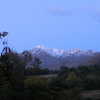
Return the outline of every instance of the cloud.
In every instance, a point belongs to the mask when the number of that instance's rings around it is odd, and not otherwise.
[[[45,9],[46,12],[55,16],[70,16],[71,15],[71,11],[69,9],[62,7],[50,6],[46,6]]]
[[[91,8],[87,6],[83,5],[81,6],[80,7],[82,12],[88,13],[89,14],[93,17],[96,18],[100,23],[100,7],[91,7]]]

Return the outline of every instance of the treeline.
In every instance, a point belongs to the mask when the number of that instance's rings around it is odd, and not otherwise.
[[[25,71],[25,76],[30,76],[39,75],[43,75],[52,74],[56,74],[60,71],[56,70],[50,70],[47,68],[36,68],[32,67],[30,68],[26,68]]]
[[[60,68],[60,70],[58,74],[58,78],[67,83],[70,88],[79,87],[79,88],[83,88],[83,90],[93,90],[100,89],[100,66],[95,65],[93,66],[87,66],[89,67],[83,66],[76,68],[72,67],[74,68],[68,68],[64,66]]]

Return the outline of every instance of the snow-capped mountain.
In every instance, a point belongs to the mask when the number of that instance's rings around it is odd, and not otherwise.
[[[33,58],[36,57],[38,57],[42,62],[41,66],[44,67],[46,67],[50,69],[59,69],[61,66],[74,67],[72,66],[76,67],[80,65],[83,65],[81,64],[88,60],[99,54],[100,54],[100,52],[89,50],[82,50],[75,48],[77,49],[65,50],[52,48],[46,47],[42,45],[38,45],[40,46],[37,46],[29,50],[28,49],[29,54],[30,52]]]
[[[53,57],[57,57],[57,58],[61,57],[65,57],[75,55],[76,56],[80,56],[84,55],[91,56],[99,52],[95,51],[89,50],[84,50],[76,49],[78,48],[72,49],[67,51],[67,50],[58,49],[45,47],[44,45],[40,45],[30,50],[29,51],[33,54],[35,54],[38,50],[38,53],[41,53],[41,51],[46,53]]]

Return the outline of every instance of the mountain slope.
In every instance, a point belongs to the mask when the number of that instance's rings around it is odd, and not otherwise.
[[[50,69],[58,69],[62,66],[72,67],[75,66],[75,67],[78,66],[83,63],[90,59],[99,54],[99,52],[90,50],[84,50],[76,49],[66,50],[51,48],[46,47],[42,45],[40,45],[30,50],[27,51],[30,53],[31,53],[33,58],[36,57],[38,57],[42,62],[41,66],[44,67],[48,67]]]
[[[83,63],[82,64],[82,65],[87,66],[100,65],[100,54],[97,55]]]

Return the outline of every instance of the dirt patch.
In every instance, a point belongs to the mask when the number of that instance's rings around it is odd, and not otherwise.
[[[91,97],[91,98],[95,97],[96,98],[100,98],[100,91],[93,91],[95,92],[83,93],[82,96],[83,94],[83,98]]]

